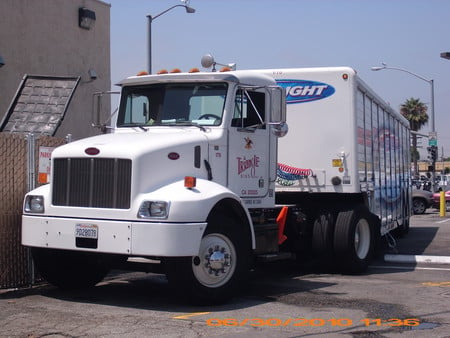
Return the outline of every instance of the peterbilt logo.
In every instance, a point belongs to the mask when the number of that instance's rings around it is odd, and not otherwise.
[[[308,102],[323,99],[332,95],[335,93],[335,88],[329,84],[314,81],[304,80],[281,79],[276,81],[278,85],[286,89],[286,103],[288,104]]]

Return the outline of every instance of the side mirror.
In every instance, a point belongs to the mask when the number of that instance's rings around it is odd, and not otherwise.
[[[268,88],[270,94],[271,102],[270,122],[275,123],[286,122],[286,92],[284,88],[278,86],[274,86]]]
[[[100,129],[102,133],[106,133],[108,129],[113,129],[106,124],[111,120],[113,115],[117,112],[117,110],[107,118],[104,122],[101,120],[102,110],[102,105],[103,95],[107,95],[110,100],[110,96],[116,94],[120,94],[120,92],[114,91],[107,91],[103,92],[97,92],[93,93],[93,106],[91,114],[91,125],[92,127]]]
[[[278,137],[282,137],[286,135],[288,131],[288,126],[286,123],[286,89],[278,86],[268,87],[271,101],[270,108],[271,108],[270,115],[270,120],[269,125],[271,125],[273,134]]]
[[[280,137],[284,137],[288,132],[288,127],[287,123],[283,122],[278,122],[280,123],[271,123],[272,127],[272,132],[275,136]]]

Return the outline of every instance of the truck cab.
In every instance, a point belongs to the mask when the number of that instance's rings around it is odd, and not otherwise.
[[[82,139],[57,148],[52,155],[51,183],[28,193],[25,198],[22,231],[22,243],[30,247],[37,267],[48,281],[62,288],[94,285],[101,280],[114,263],[134,257],[154,258],[163,261],[168,279],[184,289],[188,288],[200,299],[219,301],[230,295],[248,269],[252,250],[256,248],[255,232],[248,208],[274,207],[277,155],[277,138],[286,134],[284,90],[270,77],[248,71],[224,73],[165,74],[129,77],[121,82],[122,95],[113,133]]]

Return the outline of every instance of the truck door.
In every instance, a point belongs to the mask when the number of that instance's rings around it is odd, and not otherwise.
[[[230,189],[244,199],[249,199],[249,204],[258,204],[258,199],[267,195],[269,186],[269,174],[270,156],[269,152],[270,132],[269,126],[264,124],[266,117],[266,93],[260,89],[259,91],[241,88],[236,93],[233,118],[229,132],[228,184]]]

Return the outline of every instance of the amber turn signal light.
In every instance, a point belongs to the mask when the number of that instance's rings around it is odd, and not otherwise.
[[[195,187],[196,185],[196,177],[188,176],[186,176],[184,180],[184,185],[185,187],[190,189]]]

